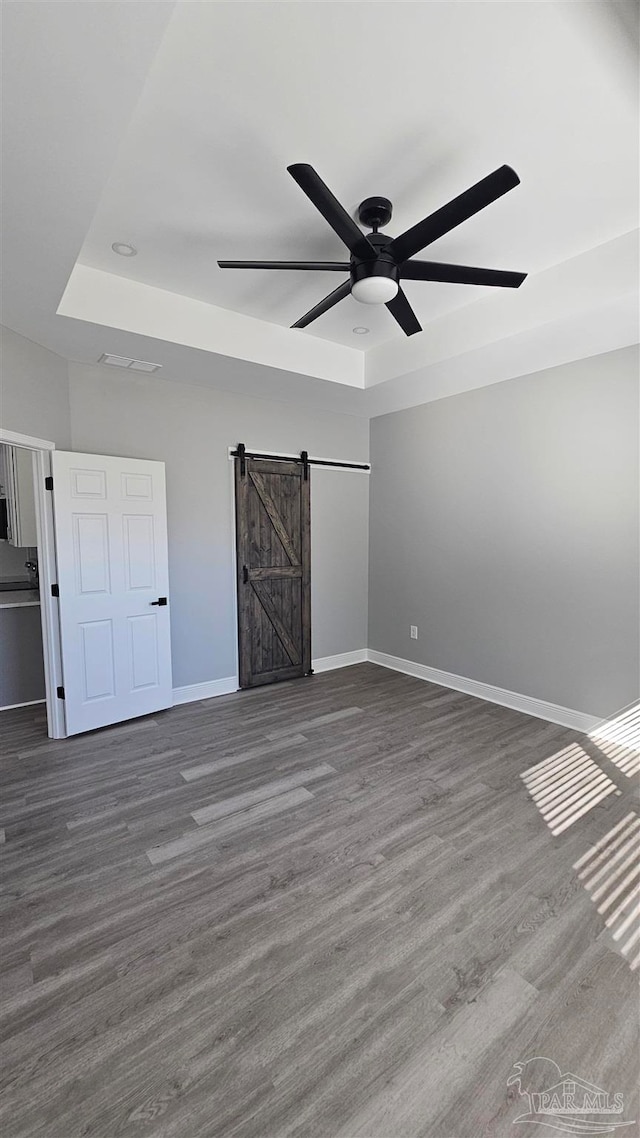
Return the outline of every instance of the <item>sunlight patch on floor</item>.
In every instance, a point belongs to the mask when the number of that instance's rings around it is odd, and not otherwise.
[[[577,743],[564,748],[549,758],[525,771],[521,776],[530,795],[553,834],[560,834],[612,793],[620,793],[613,782],[587,754],[581,746]]]
[[[610,931],[620,951],[634,970],[640,965],[640,819],[634,812],[630,812],[584,855],[573,866]]]
[[[640,703],[602,724],[590,733],[589,737],[610,761],[616,765],[628,778],[640,772]]]

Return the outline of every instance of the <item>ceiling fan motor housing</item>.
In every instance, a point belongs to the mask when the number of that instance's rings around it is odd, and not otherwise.
[[[383,254],[378,256],[375,260],[354,260],[351,265],[350,273],[352,285],[361,280],[371,277],[385,277],[397,283],[399,280],[399,266],[394,263],[391,258],[386,258]]]
[[[368,239],[376,248],[377,255],[375,259],[352,256],[350,272],[352,294],[356,300],[365,303],[386,303],[397,295],[399,284],[399,267],[390,255],[385,253],[384,248],[392,239],[383,234],[370,234]]]

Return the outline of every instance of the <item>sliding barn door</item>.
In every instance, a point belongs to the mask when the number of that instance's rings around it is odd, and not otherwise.
[[[235,458],[237,559],[238,573],[239,685],[243,688],[304,676],[311,668],[310,563],[310,485],[300,464],[261,459]]]

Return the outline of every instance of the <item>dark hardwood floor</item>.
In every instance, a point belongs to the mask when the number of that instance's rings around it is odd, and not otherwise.
[[[629,747],[612,749],[567,729],[367,664],[175,709],[154,717],[62,742],[47,741],[41,707],[2,713],[3,939],[2,963],[3,1135],[7,1138],[357,1138],[502,1138],[528,1129],[514,1122],[529,1110],[525,1091],[543,1091],[567,1072],[625,1100],[618,1122],[636,1120],[639,925],[632,906],[638,879],[638,804],[631,787]],[[538,1057],[519,1077],[514,1065]]]

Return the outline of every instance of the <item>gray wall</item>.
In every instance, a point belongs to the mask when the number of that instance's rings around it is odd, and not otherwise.
[[[67,362],[52,352],[0,325],[0,424],[6,429],[51,441],[61,448],[68,448],[70,444],[70,418]]]
[[[609,715],[639,696],[638,438],[638,347],[576,362],[375,419],[371,424],[370,603],[369,648],[598,716]],[[410,640],[409,625],[419,626],[419,640]]]
[[[236,635],[234,590],[232,465],[226,448],[241,441],[256,449],[298,453],[303,448],[320,457],[367,461],[369,422],[353,416],[296,409],[288,405],[153,378],[115,375],[104,368],[70,363],[69,370],[73,450],[162,460],[166,463],[172,627],[173,679],[175,688],[234,675]],[[312,609],[313,655],[315,659],[367,647],[368,477],[363,474],[314,469],[312,473]]]
[[[625,349],[372,420],[369,647],[595,715],[608,715],[638,696],[638,366],[637,349]],[[14,333],[2,328],[2,426],[55,441],[58,447],[161,459],[167,462],[175,687],[233,675],[235,660],[231,467],[225,449],[240,439],[257,448],[296,451],[303,446],[321,456],[365,460],[368,456],[368,423],[354,416],[306,411],[283,404],[144,377],[114,375],[103,368],[69,364],[71,411],[66,361]],[[369,480],[363,475],[314,469],[312,483],[313,654],[316,658],[364,648],[367,643],[367,561]],[[419,625],[419,641],[409,639],[409,624]]]

